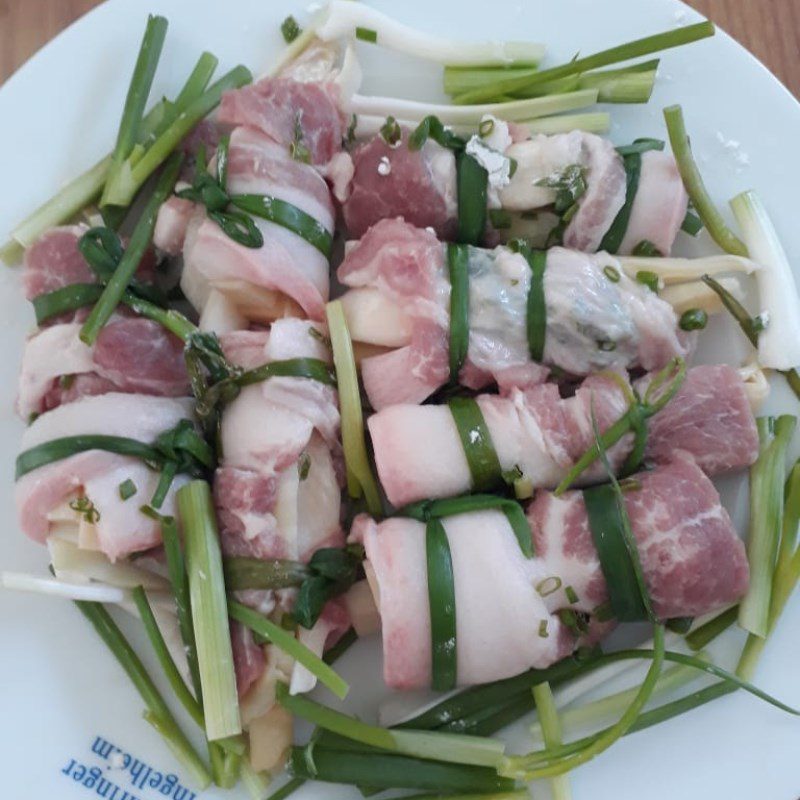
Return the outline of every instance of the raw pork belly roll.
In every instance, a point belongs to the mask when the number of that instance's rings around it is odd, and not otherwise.
[[[296,232],[276,223],[253,217],[265,243],[258,249],[235,243],[204,210],[185,199],[172,198],[160,209],[154,242],[172,256],[182,251],[185,261],[180,285],[192,304],[202,313],[213,290],[224,296],[245,320],[265,322],[290,314],[322,319],[329,291],[329,269],[328,256]],[[234,130],[230,138],[227,187],[230,194],[247,194],[271,197],[292,205],[311,217],[332,237],[334,229],[334,209],[326,182],[312,166],[292,158],[286,146],[251,128],[241,127]]]
[[[578,130],[565,134],[524,137],[524,127],[494,120],[493,131],[486,139],[472,138],[516,161],[517,169],[504,185],[490,186],[490,205],[519,213],[548,209],[555,203],[556,190],[543,184],[577,167],[581,169],[586,188],[577,201],[578,209],[564,229],[563,242],[566,247],[593,253],[603,247],[603,240],[626,201],[626,172],[623,160],[608,140]],[[354,174],[343,212],[350,237],[358,238],[381,219],[401,216],[418,227],[431,227],[441,237],[449,240],[455,236],[457,214],[455,157],[452,152],[429,140],[419,151],[408,148],[408,131],[404,131],[402,141],[391,146],[380,134],[359,145],[353,152]],[[688,200],[672,154],[652,151],[642,154],[639,183],[619,251],[628,254],[642,241],[651,242],[662,254],[668,255],[686,213]]]
[[[503,472],[516,472],[534,488],[554,489],[581,455],[595,443],[590,414],[594,411],[600,430],[605,430],[627,411],[629,404],[618,380],[595,375],[585,380],[573,397],[561,399],[557,385],[545,384],[524,390],[513,389],[504,396],[482,395],[476,398]],[[646,460],[667,461],[676,450],[691,452],[700,468],[709,475],[750,466],[758,456],[758,435],[743,381],[735,368],[721,365],[690,368],[676,396],[649,421]],[[455,419],[447,406],[402,404],[388,407],[369,417],[368,424],[380,480],[390,502],[397,507],[426,498],[441,498],[463,494],[475,489]],[[611,450],[611,460],[618,468],[634,444],[630,434]],[[579,485],[605,479],[605,470],[597,463],[581,474]],[[641,396],[649,379],[635,383]]]
[[[44,542],[53,525],[67,517],[80,525],[81,547],[101,551],[112,561],[161,544],[160,524],[140,511],[141,506],[149,504],[159,482],[160,474],[138,458],[100,450],[89,450],[41,466],[22,475],[16,482],[15,497],[20,527],[33,540]],[[23,433],[21,448],[23,452],[56,439],[84,435],[105,435],[133,439],[146,444],[153,444],[159,435],[174,428],[182,420],[192,419],[192,400],[113,393],[84,397],[50,411],[37,418]],[[163,514],[175,514],[174,492],[187,480],[179,474],[174,480],[160,509]],[[69,504],[80,498],[98,513],[93,521],[85,519],[79,508],[70,512]],[[137,492],[126,500],[121,499],[120,485],[131,480]]]
[[[81,322],[57,324],[40,330],[28,339],[23,353],[17,407],[20,417],[26,419],[84,396],[115,392],[176,397],[185,397],[191,393],[183,355],[184,344],[159,324],[147,319],[116,313],[101,330],[93,347],[86,345],[79,338]]]
[[[360,241],[350,244],[338,273],[339,280],[351,289],[343,298],[353,340],[392,349],[362,360],[362,376],[371,404],[377,410],[394,403],[423,401],[449,380],[448,346],[450,289],[446,248],[428,231],[416,228],[401,219],[379,221]],[[639,367],[649,370],[662,369],[674,356],[687,356],[694,338],[679,330],[675,310],[644,285],[627,277],[614,257],[604,253],[591,255],[561,248],[548,250],[543,282],[546,322],[542,363],[577,376],[605,369]],[[532,272],[526,257],[503,246],[490,250],[469,247],[469,348],[460,383],[476,390],[495,380],[501,385],[528,385],[542,381],[543,371],[531,359],[526,320]]]
[[[532,667],[544,668],[572,652],[579,639],[561,622],[558,612],[567,608],[593,615],[609,601],[607,587],[594,544],[582,493],[576,490],[559,497],[543,491],[528,507],[527,518],[532,534],[535,556],[527,560],[503,511],[490,510],[467,513],[443,519],[453,563],[456,615],[457,682],[463,685],[507,678]],[[634,488],[625,492],[625,502],[654,610],[660,619],[706,614],[742,597],[748,586],[748,567],[744,549],[712,484],[689,456],[678,452],[672,462],[636,476]],[[396,517],[378,523],[363,515],[354,522],[353,536],[364,541],[373,590],[381,614],[385,680],[390,687],[407,689],[431,685],[431,633],[426,561],[426,525],[408,518]]]
[[[226,556],[307,561],[318,548],[344,545],[344,535],[340,525],[341,480],[338,407],[336,389],[311,379],[290,377],[275,377],[244,388],[223,412],[220,435],[222,458],[214,476],[214,496],[219,519],[222,551]],[[234,332],[221,337],[225,354],[232,362],[249,369],[273,362],[296,358],[315,358],[330,362],[330,353],[319,330],[310,322],[287,318],[274,323],[269,332]],[[240,630],[233,640],[237,651],[239,693],[244,695],[263,673],[266,659],[247,633]],[[322,651],[328,635],[340,635],[344,631],[331,624],[330,612],[310,631],[303,631],[300,639],[319,637],[319,630],[328,627],[317,648]],[[262,611],[271,611],[280,599],[272,593],[244,596],[244,601],[257,604]]]

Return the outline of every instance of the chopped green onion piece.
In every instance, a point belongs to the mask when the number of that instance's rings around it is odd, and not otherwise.
[[[692,236],[697,236],[704,227],[702,220],[695,214],[691,211],[687,210],[687,211],[681,226],[681,230]]]
[[[458,228],[456,238],[459,243],[475,245],[479,245],[483,240],[486,227],[488,194],[488,172],[473,156],[465,152],[456,153],[458,213]]]
[[[732,232],[723,219],[710,196],[692,154],[690,142],[685,126],[682,110],[678,104],[664,109],[664,115],[671,146],[684,184],[693,206],[712,238],[723,250],[734,255],[748,256],[748,250],[744,243]]]
[[[647,240],[642,240],[635,245],[632,251],[632,256],[643,257],[662,257],[663,255],[651,241]]]
[[[348,494],[353,498],[358,498],[363,490],[369,512],[373,514],[382,514],[382,504],[377,483],[370,464],[365,443],[363,417],[358,379],[351,340],[341,301],[332,301],[325,307],[336,373],[341,415],[342,440],[347,474]]]
[[[618,283],[620,280],[620,275],[619,271],[614,267],[609,265],[603,268],[603,273],[608,279],[614,283]]]
[[[647,270],[641,270],[636,272],[636,281],[643,284],[656,294],[659,289],[660,281],[659,277],[655,272]]]
[[[679,319],[679,327],[685,331],[704,330],[707,325],[708,321],[708,316],[707,312],[699,308],[692,308],[684,312]]]
[[[373,43],[377,43],[377,33],[375,30],[363,27],[356,27],[355,32],[356,38],[362,41]]]
[[[396,146],[400,141],[402,137],[402,131],[400,126],[394,116],[389,115],[379,132],[384,141],[391,146]]]
[[[344,698],[349,690],[349,686],[332,668],[297,639],[292,632],[288,632],[259,613],[235,601],[228,601],[228,611],[231,618],[246,626],[259,635],[263,637],[303,666],[340,699]]]
[[[166,703],[150,677],[141,661],[105,607],[97,602],[75,601],[76,605],[93,626],[128,675],[147,706],[149,712],[158,722],[157,730],[164,738],[171,750],[201,788],[206,788],[211,781],[207,768],[179,727]]]
[[[276,687],[276,698],[287,710],[319,727],[350,740],[391,752],[431,760],[463,765],[496,767],[503,759],[504,743],[494,739],[436,732],[412,730],[392,730],[368,724],[316,702],[304,696],[290,695],[286,685],[279,683]]]
[[[80,340],[89,345],[94,344],[100,331],[111,316],[119,303],[145,252],[151,241],[159,208],[171,193],[177,179],[182,162],[182,155],[176,154],[167,163],[159,179],[153,194],[148,201],[131,236],[128,246],[117,267],[92,311],[80,331]]]
[[[619,146],[616,149],[617,153],[623,157],[630,155],[641,155],[646,152],[653,151],[663,151],[666,143],[662,140],[653,138],[637,138],[632,144]]]
[[[288,15],[283,21],[280,27],[285,43],[290,44],[298,38],[302,31],[296,19],[292,15]]]
[[[129,158],[139,138],[140,128],[145,108],[165,39],[168,25],[165,17],[149,15],[134,70],[128,90],[114,150],[111,157],[107,181],[113,183],[121,169],[125,160]],[[107,205],[108,201],[104,192],[100,205]]]
[[[794,416],[784,415],[778,418],[764,417],[757,419],[760,447],[759,458],[751,469],[750,492],[750,525],[747,543],[748,560],[750,567],[750,581],[747,593],[740,603],[738,619],[740,626],[749,632],[765,639],[768,633],[774,571],[776,566],[783,521],[783,495],[786,476],[786,454],[797,420]]]
[[[118,489],[121,500],[126,501],[136,494],[138,490],[135,483],[132,479],[127,479],[120,483]]]
[[[573,75],[581,74],[588,71],[693,42],[713,35],[715,31],[713,24],[707,21],[636,40],[581,58],[576,58],[564,65],[544,70],[528,70],[514,77],[498,80],[488,85],[460,94],[453,101],[462,104],[482,103],[499,95],[522,90],[528,90],[542,84]]]
[[[449,544],[443,524],[437,519],[432,519],[427,522],[425,534],[426,540],[427,578],[431,632],[432,686],[435,690],[446,691],[454,688],[457,682],[457,667],[456,608],[453,566]]]
[[[544,579],[538,583],[535,587],[538,594],[543,597],[546,597],[554,593],[560,589],[562,585],[562,579],[556,576],[551,576]]]
[[[242,732],[228,619],[219,537],[210,487],[205,481],[195,480],[181,487],[176,494],[184,538],[192,618],[202,691],[202,700],[207,738],[212,741],[234,736]]]
[[[458,384],[460,371],[466,361],[469,347],[469,309],[470,303],[469,280],[469,249],[467,245],[450,243],[447,247],[448,269],[450,284],[450,308],[449,359],[450,379],[452,383]]]
[[[566,586],[564,591],[567,599],[570,604],[575,604],[578,602],[579,598],[576,592],[572,586]]]
[[[492,438],[482,412],[476,400],[469,398],[452,398],[447,403],[458,432],[471,477],[471,489],[480,493],[493,489],[502,481],[502,470]]]

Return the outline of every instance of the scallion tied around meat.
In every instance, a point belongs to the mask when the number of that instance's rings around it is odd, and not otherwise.
[[[483,240],[487,218],[488,172],[475,158],[466,152],[467,141],[454,133],[435,116],[426,116],[409,136],[408,145],[411,150],[420,150],[429,139],[454,153],[456,161],[457,178],[458,222],[457,243],[477,245]]]
[[[161,506],[176,474],[180,473],[198,477],[206,474],[214,465],[213,453],[207,443],[197,432],[190,420],[181,420],[175,427],[163,433],[151,444],[124,437],[87,434],[60,438],[43,443],[21,453],[16,459],[16,480],[40,467],[89,450],[99,450],[138,458],[152,468],[161,471],[161,477],[150,504],[156,509]]]
[[[634,445],[621,470],[622,475],[628,475],[639,466],[643,457],[647,439],[647,420],[663,409],[673,398],[682,385],[686,372],[686,364],[682,358],[676,357],[652,378],[642,399],[634,390],[624,387],[629,394],[630,405],[628,411],[599,436],[598,442],[594,444],[581,456],[555,490],[557,496],[566,491],[584,471],[600,457],[601,449],[609,449],[627,434],[632,432],[635,436]]]
[[[218,145],[216,159],[216,175],[212,175],[205,166],[205,155],[202,149],[197,159],[196,172],[193,185],[178,192],[177,196],[198,203],[206,208],[208,217],[217,223],[226,235],[238,244],[253,249],[261,248],[264,243],[263,236],[252,217],[257,217],[274,223],[291,231],[319,250],[327,259],[330,255],[332,244],[332,235],[321,223],[298,207],[276,197],[250,194],[231,194],[227,187],[227,172],[229,139],[225,138]]]

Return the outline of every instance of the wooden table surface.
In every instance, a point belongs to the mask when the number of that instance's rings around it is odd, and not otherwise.
[[[800,97],[800,0],[687,0],[690,4],[726,30],[748,48],[770,68],[796,96]],[[98,4],[101,0],[0,0],[0,84],[32,54],[73,20]]]

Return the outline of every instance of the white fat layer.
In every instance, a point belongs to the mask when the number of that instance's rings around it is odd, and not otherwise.
[[[447,218],[456,218],[458,209],[457,194],[456,167],[455,157],[452,151],[441,146],[429,138],[424,145],[421,152],[430,172],[432,185],[436,186],[445,203]]]
[[[199,328],[204,331],[212,331],[218,334],[222,334],[247,328],[247,320],[237,309],[235,304],[222,292],[215,290],[210,290],[206,302],[203,306],[199,321]]]
[[[498,192],[508,185],[510,181],[511,161],[501,152],[491,147],[479,135],[473,135],[466,144],[466,153],[474,158],[488,173],[488,185],[490,197],[490,207],[497,208],[501,207]]]

